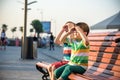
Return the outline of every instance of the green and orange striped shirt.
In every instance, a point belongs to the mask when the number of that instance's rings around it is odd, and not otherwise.
[[[68,43],[71,45],[71,51],[72,49],[70,61],[68,64],[72,65],[76,65],[83,66],[85,68],[89,67],[88,66],[88,56],[89,50],[89,46],[87,46],[83,43],[82,39],[81,41],[73,41]]]

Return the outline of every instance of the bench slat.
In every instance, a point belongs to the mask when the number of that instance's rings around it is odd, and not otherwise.
[[[111,70],[104,69],[97,67],[93,67],[93,66],[89,68],[88,72],[92,70],[94,73],[95,74],[96,73],[98,75],[103,74],[105,74],[111,76],[115,76],[120,78],[120,72],[113,71]],[[98,74],[98,73],[99,73],[100,74]]]
[[[90,72],[87,71],[84,75],[92,78],[92,77],[96,79],[96,80],[100,80],[98,79],[102,80],[120,80],[120,78],[113,76],[112,76],[105,74],[99,74],[98,72],[94,73],[94,71],[88,71]],[[100,75],[97,75],[98,74]],[[107,78],[108,79],[106,79],[106,78]]]
[[[117,38],[120,38],[120,36],[106,36],[108,37],[104,36],[98,36],[96,37],[92,36],[94,37],[89,37],[87,38],[91,41],[113,41]]]
[[[94,61],[98,63],[99,62],[108,64],[119,65],[120,67],[120,60],[114,59],[104,58],[91,56],[89,57],[89,61]]]
[[[70,74],[69,77],[71,80],[93,80],[93,79],[83,75],[77,74]]]
[[[113,71],[120,72],[120,67],[117,65],[109,64],[103,63],[99,62],[101,63],[97,63],[90,61],[89,62],[89,66],[99,67],[100,68],[107,69]]]
[[[90,51],[94,51],[99,52],[97,51],[102,52],[111,52],[120,53],[120,47],[114,47],[116,48],[112,47],[104,47],[100,46],[102,47],[94,46],[90,46]]]
[[[98,33],[90,33],[88,36],[88,37],[92,36],[96,37],[94,36],[120,36],[120,30],[119,32],[117,31],[115,32],[106,32],[100,33],[102,32]]]
[[[89,52],[89,56],[97,57],[110,58],[120,60],[120,54],[111,53],[99,52]]]
[[[93,71],[89,72],[84,73],[84,75],[92,78],[96,80],[106,80],[106,77],[101,76],[99,75],[93,74]],[[110,79],[110,76],[109,77]],[[108,77],[107,78],[108,80]]]
[[[120,46],[120,43],[117,43],[109,41],[103,42],[104,41],[90,41],[90,46],[100,46],[109,47],[113,46],[111,47],[116,47]],[[97,42],[97,44],[95,43]]]

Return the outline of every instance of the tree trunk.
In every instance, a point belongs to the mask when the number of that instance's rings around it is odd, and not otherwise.
[[[39,38],[39,33],[37,33],[37,38]]]

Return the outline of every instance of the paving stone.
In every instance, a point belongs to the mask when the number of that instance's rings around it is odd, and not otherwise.
[[[49,48],[38,48],[37,51],[37,59],[24,59],[26,60],[21,59],[21,47],[11,46],[7,46],[7,49],[5,50],[0,50],[0,80],[42,80],[41,78],[42,74],[38,71],[37,71],[35,66],[36,62],[41,61],[49,62],[50,63],[61,60],[63,55],[62,52],[62,47],[55,47],[55,48],[54,52],[52,49],[50,52]]]

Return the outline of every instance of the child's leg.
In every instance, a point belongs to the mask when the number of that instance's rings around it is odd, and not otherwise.
[[[64,65],[58,68],[54,71],[54,76],[58,79],[61,75],[63,72],[65,68],[68,64]]]
[[[54,51],[54,44],[52,44],[52,47]]]
[[[56,80],[64,80],[60,77],[60,78]]]
[[[0,40],[0,51],[2,48],[2,44]]]
[[[6,42],[4,40],[3,44],[4,46],[4,50],[6,50]]]
[[[50,80],[52,77],[52,65],[50,64],[47,69],[49,74]]]
[[[52,66],[51,71],[51,78],[49,79],[54,80],[55,80],[54,73],[55,68],[56,70],[55,66]]]
[[[64,80],[69,80],[68,77],[72,72],[75,73],[83,74],[86,70],[82,67],[81,66],[77,66],[67,65],[62,73],[60,77],[61,78]]]

